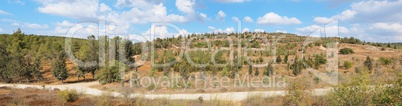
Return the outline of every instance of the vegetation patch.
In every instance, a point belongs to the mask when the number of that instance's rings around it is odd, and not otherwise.
[[[351,54],[356,53],[350,48],[344,48],[340,50],[339,53],[342,54],[346,55],[347,54]]]

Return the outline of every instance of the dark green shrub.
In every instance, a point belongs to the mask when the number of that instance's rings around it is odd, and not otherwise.
[[[339,53],[342,54],[346,55],[347,54],[353,54],[354,52],[352,49],[348,48],[344,48],[340,50]]]

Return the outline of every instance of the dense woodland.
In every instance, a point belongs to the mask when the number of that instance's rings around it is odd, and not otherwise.
[[[307,37],[290,34],[284,34],[287,38],[278,41],[277,49],[276,53],[260,51],[246,51],[251,57],[238,56],[238,51],[233,51],[233,63],[226,65],[216,65],[212,63],[210,58],[203,57],[211,57],[213,53],[212,51],[221,47],[246,48],[259,48],[268,45],[263,45],[264,40],[258,37],[263,36],[270,36],[267,40],[274,40],[274,36],[283,35],[283,33],[260,33],[222,34],[194,34],[186,36],[180,36],[169,38],[158,38],[153,41],[135,43],[118,37],[110,38],[106,36],[96,37],[92,35],[86,39],[72,38],[67,38],[71,40],[71,49],[65,47],[66,38],[55,36],[29,35],[25,34],[19,29],[12,34],[4,34],[0,35],[0,81],[9,83],[16,82],[32,82],[44,80],[41,71],[42,69],[42,63],[47,62],[51,63],[51,67],[52,75],[57,79],[62,81],[71,76],[66,67],[66,62],[69,56],[67,52],[71,52],[79,61],[69,60],[77,64],[73,69],[77,70],[76,76],[84,78],[86,73],[91,74],[93,79],[97,79],[102,83],[109,83],[121,81],[119,74],[119,68],[123,63],[124,71],[134,70],[130,67],[135,62],[132,56],[137,55],[141,55],[141,59],[151,61],[150,51],[150,45],[154,45],[156,52],[154,53],[155,63],[160,64],[174,62],[174,64],[163,66],[153,66],[149,73],[161,72],[166,76],[172,71],[178,72],[183,78],[188,79],[191,72],[200,72],[204,75],[207,71],[213,75],[218,75],[234,77],[242,67],[248,67],[248,74],[257,76],[261,74],[268,76],[272,75],[274,71],[272,64],[287,64],[287,69],[292,71],[295,76],[299,75],[304,68],[311,67],[317,69],[328,62],[323,54],[312,54],[303,58],[296,55],[297,52],[304,52],[301,44]],[[384,48],[390,48],[397,49],[401,48],[401,43],[374,43],[362,41],[354,38],[338,38],[324,38],[304,46],[307,47],[318,46],[329,42],[338,41],[342,43],[365,45],[372,45]],[[214,54],[216,63],[221,64],[228,63],[229,51],[221,51]],[[263,58],[272,56],[278,56],[269,61],[269,65],[262,69],[264,73],[259,73],[258,69],[251,66],[248,61],[255,63],[261,63],[267,60]],[[209,48],[210,51],[199,52],[191,51],[189,53],[191,60],[184,58],[185,55],[180,55],[180,49],[185,50],[195,48]],[[368,57],[364,64],[370,71],[373,67],[370,57]],[[226,35],[232,38],[234,44],[230,46],[229,42],[220,40],[226,38],[219,35]],[[181,48],[183,43],[182,41],[189,42],[193,42],[187,47]],[[353,53],[353,50],[344,49],[339,53]],[[108,42],[100,49],[99,42]],[[206,39],[211,40],[211,45],[205,42]],[[190,65],[192,63],[203,65],[197,66]],[[100,54],[99,50],[104,50],[105,52]],[[345,62],[345,66],[350,65],[350,63]],[[123,53],[118,52],[122,47]],[[288,57],[294,55],[293,59]],[[187,37],[184,41],[181,39]],[[322,45],[326,47],[331,45]],[[123,60],[118,57],[124,57]],[[172,47],[180,47],[175,49]]]
[[[70,49],[65,49],[65,44],[66,38],[64,37],[53,36],[29,35],[25,34],[19,29],[12,34],[4,34],[0,35],[0,81],[5,82],[31,82],[44,80],[41,72],[42,68],[42,63],[47,62],[51,63],[51,67],[52,75],[57,79],[62,81],[69,77],[68,70],[66,67],[66,60],[68,56],[66,52]],[[71,52],[81,63],[76,62],[77,66],[73,68],[78,69],[76,75],[80,77],[86,77],[82,74],[88,73],[92,74],[92,76],[102,82],[115,82],[121,79],[116,77],[119,70],[118,71],[117,65],[109,65],[99,66],[99,53],[98,55],[99,47],[99,40],[106,42],[113,41],[118,49],[120,45],[126,46],[124,56],[126,61],[117,61],[119,56],[114,56],[116,61],[113,63],[118,64],[124,62],[128,64],[135,61],[129,56],[133,55],[134,51],[132,42],[127,40],[123,40],[120,38],[108,38],[105,36],[99,38],[95,38],[95,36],[89,36],[88,39],[71,38]],[[109,53],[113,53],[108,51],[104,55],[105,57],[109,57]],[[115,55],[119,55],[119,53],[114,53]],[[116,48],[114,52],[118,52]],[[125,69],[129,71],[129,67]],[[107,43],[106,47],[110,45]],[[94,75],[98,73],[100,75]],[[115,79],[109,79],[113,77]]]

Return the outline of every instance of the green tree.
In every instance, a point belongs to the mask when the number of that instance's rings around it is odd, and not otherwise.
[[[57,79],[62,81],[62,82],[68,78],[68,73],[66,67],[65,58],[66,60],[66,55],[64,51],[59,51],[61,52],[57,53],[57,57],[55,58],[53,63],[52,66],[52,75]],[[60,48],[62,47],[59,44]]]
[[[95,37],[94,35],[90,35],[92,36],[88,36],[87,42],[85,44],[87,45],[83,45],[80,49],[77,58],[83,62],[84,63],[77,63],[78,71],[78,77],[83,77],[85,81],[85,73],[89,73],[93,75],[92,76],[93,80],[95,77],[95,72],[100,68],[98,65],[99,60],[98,59],[99,57],[98,50],[99,52],[98,47],[95,42],[96,42]]]
[[[283,61],[282,60],[280,56],[279,54],[276,59],[276,63],[280,63],[279,64]]]
[[[373,66],[371,58],[368,56],[367,55],[366,60],[364,63],[365,66],[370,70],[374,69],[373,68]]]
[[[321,66],[319,65],[326,64],[327,63],[327,59],[322,55],[315,55],[314,64],[316,65],[314,65],[316,70],[317,69]]]
[[[10,81],[11,83],[11,73],[9,69],[8,70],[9,66],[9,64],[8,66],[10,60],[9,55],[6,50],[6,46],[1,44],[0,45],[0,81],[9,83]]]
[[[263,74],[266,76],[269,76],[273,75],[273,69],[274,71],[272,64],[273,63],[269,63],[267,67],[266,66],[265,70]]]
[[[290,55],[286,54],[288,55],[285,55],[284,59],[284,63],[287,63],[288,61],[288,56]]]
[[[119,71],[119,62],[117,61],[115,61],[111,64],[109,64],[105,66],[101,69],[100,70],[101,75],[98,75],[97,77],[98,81],[102,84],[117,82],[121,81],[121,79]]]
[[[253,65],[249,64],[248,72],[251,77],[252,74],[252,66]]]
[[[259,71],[257,66],[255,69],[255,76],[258,76],[259,75]]]
[[[292,73],[296,76],[300,74],[302,69],[302,65],[300,61],[296,55],[296,58],[294,60],[294,64],[293,62],[292,69],[293,69]]]
[[[134,58],[130,57],[133,56],[135,52],[134,51],[132,42],[129,40],[123,40],[120,45],[121,45],[120,48],[120,52],[119,50],[120,54],[124,55],[121,57],[125,60],[122,60],[127,64],[135,62]]]

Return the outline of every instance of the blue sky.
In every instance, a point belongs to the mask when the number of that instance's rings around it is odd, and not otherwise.
[[[402,42],[402,0],[2,0],[0,3],[0,33],[11,33],[20,27],[26,34],[38,34],[45,35],[64,36],[71,31],[77,30],[75,37],[85,38],[87,35],[100,33],[110,35],[122,35],[145,36],[149,35],[154,31],[155,35],[164,36],[169,36],[180,34],[223,32],[229,33],[234,32],[254,31],[277,32],[284,32],[302,35],[308,35],[314,32],[326,30],[327,35],[344,37],[348,37],[352,36],[366,41],[383,42]],[[169,25],[157,25],[153,25],[160,23],[169,23]],[[98,22],[106,22],[105,25]],[[170,26],[176,26],[177,30]],[[96,29],[99,24],[99,31]],[[242,27],[238,27],[240,22]],[[155,30],[151,30],[152,26]]]

